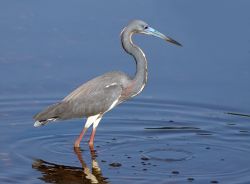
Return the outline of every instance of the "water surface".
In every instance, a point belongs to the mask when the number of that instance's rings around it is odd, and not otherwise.
[[[201,104],[195,104],[167,101],[161,99],[139,98],[120,106],[111,113],[106,115],[98,129],[95,145],[95,150],[89,150],[87,142],[87,133],[80,150],[73,150],[73,142],[83,125],[82,121],[71,120],[63,123],[53,123],[40,129],[36,129],[31,126],[27,113],[34,112],[58,99],[51,98],[33,98],[27,97],[13,99],[1,99],[0,103],[1,109],[1,135],[1,146],[0,159],[2,171],[0,175],[1,182],[12,183],[20,183],[24,181],[30,183],[42,182],[53,183],[94,183],[98,181],[102,183],[115,183],[120,181],[127,182],[145,182],[169,183],[173,182],[184,183],[195,181],[199,183],[219,182],[226,183],[243,183],[249,181],[250,165],[249,155],[250,151],[250,136],[249,117],[232,113],[237,109]]]
[[[184,2],[180,0],[172,1],[134,1],[133,4],[119,1],[91,2],[79,0],[71,1],[58,0],[37,2],[38,1],[0,1],[0,8],[0,160],[0,183],[148,183],[214,183],[241,184],[250,182],[250,100],[249,96],[250,88],[250,37],[250,17],[248,1],[203,1],[195,0]],[[73,150],[73,143],[84,124],[85,118],[53,123],[41,128],[34,128],[32,116],[45,107],[61,99],[83,82],[108,71],[121,70],[133,76],[135,65],[131,58],[121,50],[119,34],[122,28],[130,20],[136,18],[144,19],[153,27],[183,44],[183,48],[175,47],[155,38],[144,36],[135,36],[134,41],[145,51],[148,61],[149,77],[148,84],[141,95],[123,104],[106,114],[97,130],[95,149],[90,151],[87,142],[90,130],[84,139],[80,150]]]

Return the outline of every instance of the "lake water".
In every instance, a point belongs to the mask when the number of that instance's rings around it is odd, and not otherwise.
[[[249,11],[250,1],[202,1],[194,0],[185,2],[181,1],[147,1],[119,2],[115,1],[99,2],[54,0],[56,1],[4,1],[0,2],[0,121],[0,183],[153,183],[218,183],[237,184],[250,183],[250,64],[250,15]],[[90,131],[86,135],[79,150],[73,150],[73,142],[82,129],[85,119],[76,119],[63,122],[55,122],[41,128],[34,128],[32,116],[48,105],[57,102],[82,83],[107,71],[120,70],[133,75],[135,68],[132,58],[124,53],[121,47],[119,35],[120,31],[130,20],[136,18],[143,19],[153,27],[183,44],[182,48],[171,45],[159,39],[147,36],[135,36],[134,41],[144,50],[148,60],[149,76],[148,84],[142,93],[138,96],[107,113],[98,127],[94,150],[90,150],[87,143]]]

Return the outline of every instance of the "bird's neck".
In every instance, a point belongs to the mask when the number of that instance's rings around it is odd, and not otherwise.
[[[121,39],[122,45],[125,51],[129,54],[133,56],[136,63],[136,71],[135,75],[132,80],[132,84],[133,88],[132,96],[136,95],[141,92],[147,82],[147,61],[145,55],[141,49],[132,42],[132,36],[134,32],[132,31],[130,31],[125,28],[122,32],[121,35]]]

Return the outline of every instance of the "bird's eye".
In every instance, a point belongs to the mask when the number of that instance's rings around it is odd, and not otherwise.
[[[144,29],[148,29],[148,26],[144,26]]]

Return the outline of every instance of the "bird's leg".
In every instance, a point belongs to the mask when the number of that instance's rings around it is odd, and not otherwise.
[[[90,148],[92,148],[93,150],[94,141],[96,130],[97,127],[102,117],[101,114],[95,121],[93,124],[93,129],[90,137],[89,144]]]
[[[93,128],[90,138],[89,143],[90,148],[94,149],[93,148],[94,142],[95,132],[96,134],[96,128]]]
[[[88,117],[84,127],[81,132],[79,136],[76,140],[74,144],[74,147],[80,147],[80,143],[84,135],[87,130],[96,120],[97,118],[98,120],[99,115],[94,115],[96,116],[92,116]]]
[[[76,140],[74,144],[74,147],[80,147],[80,143],[84,135],[87,130],[87,129],[88,128],[84,127],[81,132],[77,139]]]

